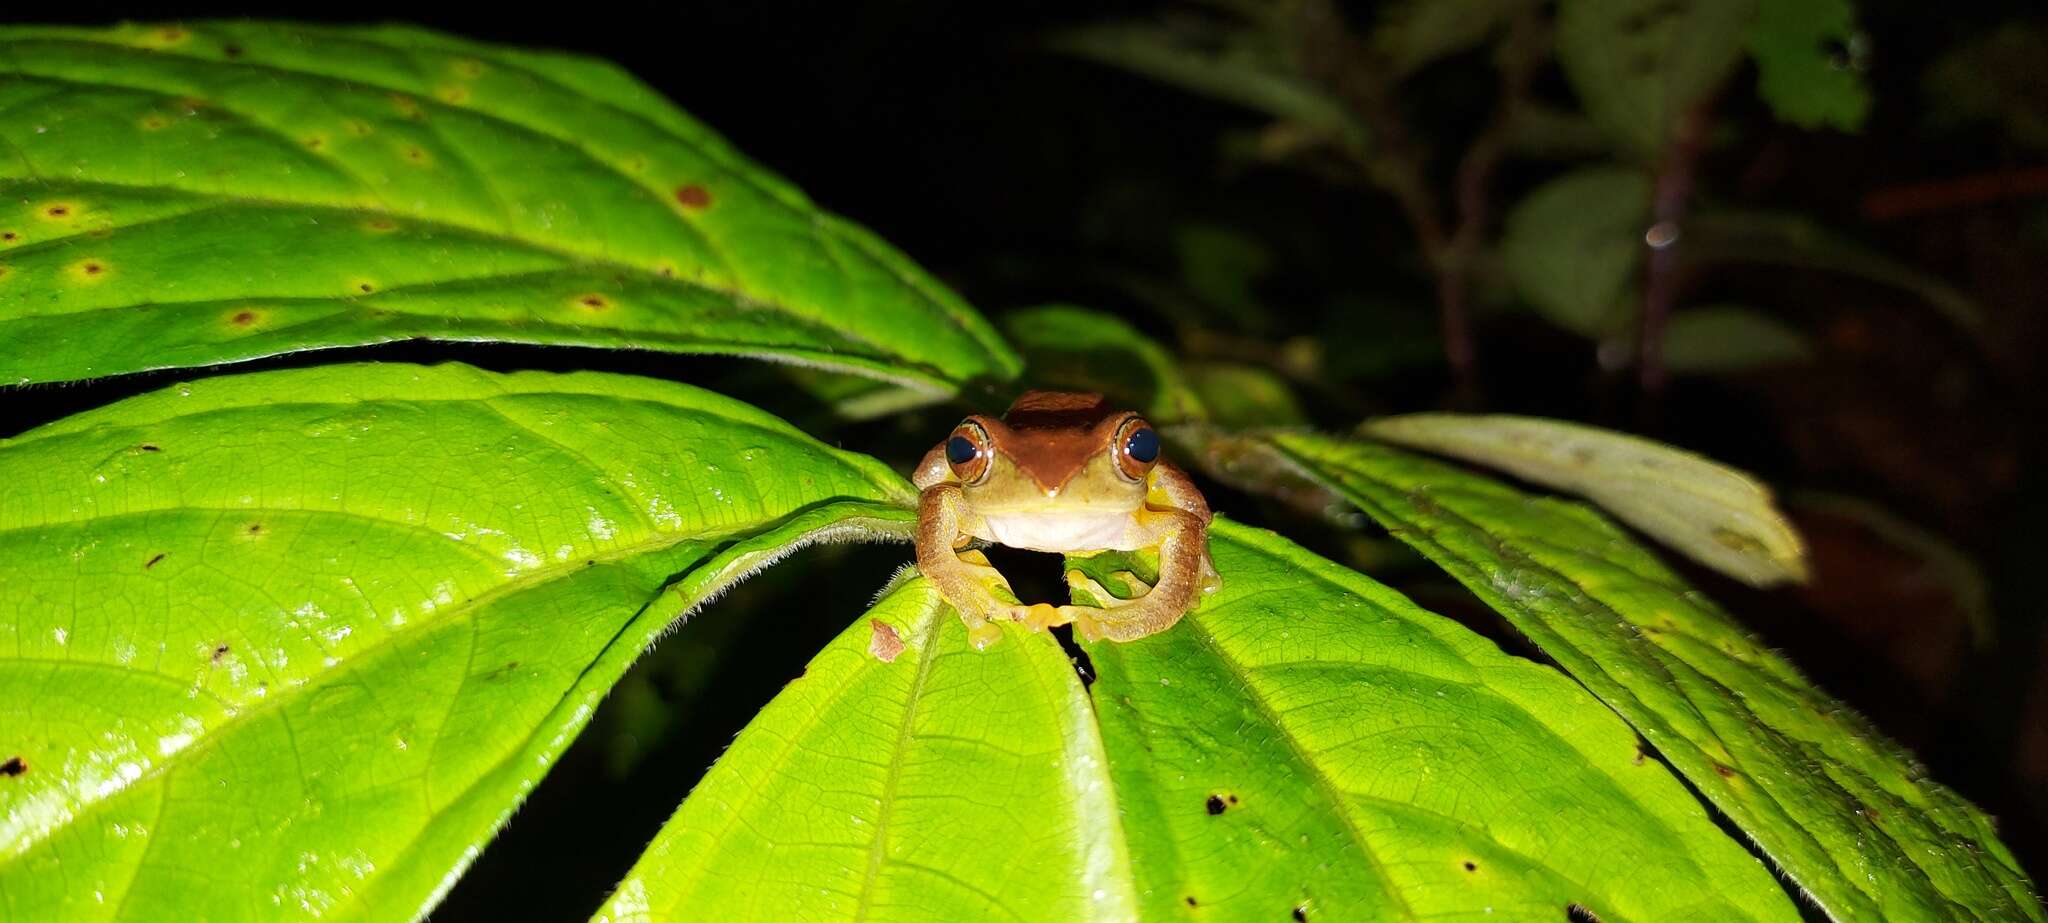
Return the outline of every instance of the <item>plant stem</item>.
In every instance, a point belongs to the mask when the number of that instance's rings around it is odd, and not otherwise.
[[[1516,112],[1528,102],[1530,80],[1543,59],[1545,40],[1539,18],[1532,12],[1518,16],[1495,58],[1499,74],[1500,99],[1487,127],[1478,135],[1459,161],[1454,190],[1458,222],[1436,267],[1443,336],[1447,357],[1458,383],[1461,402],[1476,402],[1476,354],[1469,322],[1469,294],[1474,262],[1483,245],[1490,220],[1490,179],[1506,151],[1511,136]]]
[[[1652,223],[1645,235],[1645,243],[1651,248],[1646,269],[1644,300],[1639,328],[1638,365],[1640,385],[1647,394],[1660,393],[1667,378],[1662,359],[1662,347],[1670,313],[1678,291],[1677,252],[1698,161],[1704,147],[1711,102],[1704,100],[1688,108],[1673,128],[1672,141],[1655,181]]]
[[[2019,198],[2048,195],[2048,167],[2037,166],[1955,178],[1929,181],[1889,187],[1874,191],[1864,198],[1862,208],[1864,215],[1876,221],[1954,208],[1986,204]]]

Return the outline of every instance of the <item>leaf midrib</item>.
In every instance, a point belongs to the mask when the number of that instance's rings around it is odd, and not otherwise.
[[[1347,808],[1345,797],[1317,760],[1313,759],[1291,729],[1281,721],[1279,714],[1256,686],[1248,669],[1231,657],[1198,614],[1181,620],[1181,629],[1200,641],[1216,660],[1237,678],[1240,691],[1285,744],[1289,752],[1304,769],[1311,783],[1349,834],[1357,851],[1369,864],[1385,895],[1391,899],[1402,919],[1414,921],[1421,918],[1391,877],[1377,853]]]
[[[903,710],[904,714],[893,746],[878,806],[877,818],[868,852],[868,859],[854,916],[856,923],[866,920],[881,871],[888,860],[888,830],[904,755],[914,737],[914,721],[926,684],[938,655],[937,631],[947,607],[927,599],[926,611],[921,613],[919,665]]]

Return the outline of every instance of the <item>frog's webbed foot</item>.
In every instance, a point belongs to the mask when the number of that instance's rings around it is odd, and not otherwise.
[[[1007,617],[1006,609],[1016,598],[1007,580],[978,549],[959,550],[958,546],[967,540],[960,524],[963,510],[959,487],[948,483],[927,488],[920,497],[919,525],[916,539],[918,568],[960,615],[968,630],[970,643],[977,649],[986,649],[1001,637],[1001,628],[990,621]]]
[[[1062,607],[1074,610],[1071,617],[1077,634],[1087,640],[1130,641],[1169,629],[1209,594],[1220,588],[1221,582],[1204,548],[1197,556],[1162,553],[1160,577],[1150,585],[1129,571],[1119,571],[1111,575],[1127,587],[1128,598],[1120,597],[1080,571],[1070,571],[1066,577],[1071,590],[1084,592],[1097,601],[1100,607]]]

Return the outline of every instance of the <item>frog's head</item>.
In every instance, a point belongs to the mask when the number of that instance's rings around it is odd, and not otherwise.
[[[982,514],[1035,513],[1050,515],[1094,515],[1135,511],[1143,506],[1148,490],[1148,478],[1161,456],[1162,445],[1156,432],[1138,414],[1111,407],[1101,395],[1032,391],[1017,400],[1001,420],[974,414],[961,422],[944,442],[945,458],[971,505]]]

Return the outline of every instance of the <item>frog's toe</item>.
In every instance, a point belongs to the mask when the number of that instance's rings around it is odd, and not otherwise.
[[[1099,641],[1107,637],[1103,622],[1093,614],[1102,610],[1090,610],[1080,607],[1067,607],[1075,609],[1072,621],[1076,635],[1084,641]]]
[[[1133,591],[1131,599],[1121,601],[1127,604],[1149,593],[1153,589],[1153,584],[1146,582],[1133,572],[1127,570],[1114,572],[1113,576],[1124,582]]]
[[[1112,575],[1124,582],[1132,598],[1122,598],[1111,592],[1100,583],[1078,571],[1068,571],[1067,579],[1070,589],[1084,592],[1099,603],[1100,608],[1112,610],[1135,604],[1151,591],[1151,585],[1146,583],[1130,572],[1121,570]]]
[[[976,619],[967,622],[969,644],[977,651],[987,650],[1001,639],[1002,633],[1001,628],[996,624],[983,620]]]
[[[1011,617],[1033,631],[1042,632],[1059,625],[1067,624],[1073,620],[1068,607],[1040,603],[1027,606],[1011,607]]]

